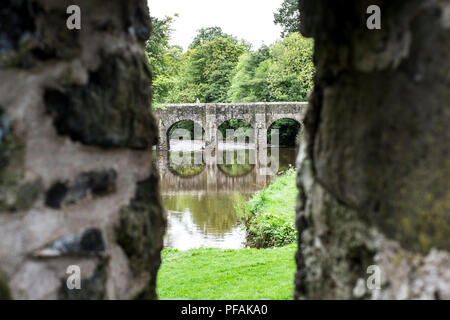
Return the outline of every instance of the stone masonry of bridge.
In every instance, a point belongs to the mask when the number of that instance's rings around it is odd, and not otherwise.
[[[167,150],[170,148],[169,143],[168,132],[173,125],[184,120],[192,120],[201,125],[205,132],[206,146],[214,147],[217,143],[217,132],[220,125],[229,120],[236,119],[241,119],[247,121],[255,130],[255,145],[259,148],[264,148],[267,144],[267,130],[275,121],[286,118],[295,120],[302,124],[307,105],[307,102],[259,102],[255,103],[208,103],[186,104],[169,104],[163,105],[163,109],[155,110],[154,113],[159,121],[159,138],[158,149],[163,150]]]

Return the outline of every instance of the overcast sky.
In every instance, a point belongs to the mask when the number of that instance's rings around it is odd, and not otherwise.
[[[268,46],[280,38],[281,28],[273,23],[273,13],[280,7],[283,0],[168,0],[148,0],[151,15],[159,18],[163,18],[167,15],[172,16],[177,12],[179,16],[173,25],[174,30],[171,44],[181,45],[185,50],[194,38],[198,29],[205,27],[220,26],[224,32],[246,40],[253,44],[254,49],[258,48],[264,43]]]

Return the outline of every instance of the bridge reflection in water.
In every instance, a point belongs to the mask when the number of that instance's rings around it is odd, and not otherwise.
[[[265,150],[245,149],[245,163],[237,162],[238,152],[234,151],[234,156],[224,164],[220,161],[204,163],[175,165],[173,160],[176,152],[159,151],[155,153],[160,179],[160,187],[164,205],[167,211],[168,219],[168,229],[165,239],[165,246],[185,250],[193,248],[206,247],[228,248],[235,249],[245,247],[245,233],[237,219],[234,206],[239,201],[245,201],[255,192],[260,190],[269,184],[277,176],[263,175],[261,164],[250,159],[265,159],[260,153],[266,152],[270,159],[271,152],[270,148]],[[296,152],[294,148],[280,148],[278,173],[295,164]],[[205,156],[203,151],[190,152],[192,158]]]

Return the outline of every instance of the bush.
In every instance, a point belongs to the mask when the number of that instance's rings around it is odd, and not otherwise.
[[[247,245],[251,247],[262,248],[284,246],[295,242],[297,233],[294,223],[296,199],[298,192],[296,186],[296,174],[295,169],[291,168],[264,190],[256,193],[246,204],[238,203],[235,207],[237,213],[240,219],[244,224],[247,232]]]

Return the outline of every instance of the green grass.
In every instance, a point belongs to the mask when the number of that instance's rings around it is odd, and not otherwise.
[[[211,249],[196,249],[187,251],[163,250],[161,267],[158,273],[157,286],[157,292],[160,299],[201,299],[230,300],[269,299],[287,300],[292,298],[295,264],[294,256],[296,249],[295,244],[280,248],[264,249],[247,249],[233,250]]]
[[[296,200],[298,193],[296,185],[296,173],[294,169],[289,169],[281,176],[274,181],[270,186],[263,190],[258,192],[245,204],[236,205],[237,214],[244,223],[247,230],[247,241],[249,246],[260,248],[262,247],[283,246],[295,242],[296,238],[295,219],[295,214]]]
[[[260,249],[250,248],[237,250],[207,249],[198,249],[186,251],[181,251],[169,249],[163,251],[161,268],[158,273],[157,286],[157,292],[160,299],[208,299],[225,300],[274,299],[287,300],[292,298],[295,264],[294,256],[296,249],[295,241],[296,235],[294,224],[295,207],[297,192],[295,183],[296,175],[294,170],[290,169],[267,188],[257,193],[247,202],[236,206],[239,215],[245,223],[251,239],[250,243],[257,247],[275,247],[266,249]]]

